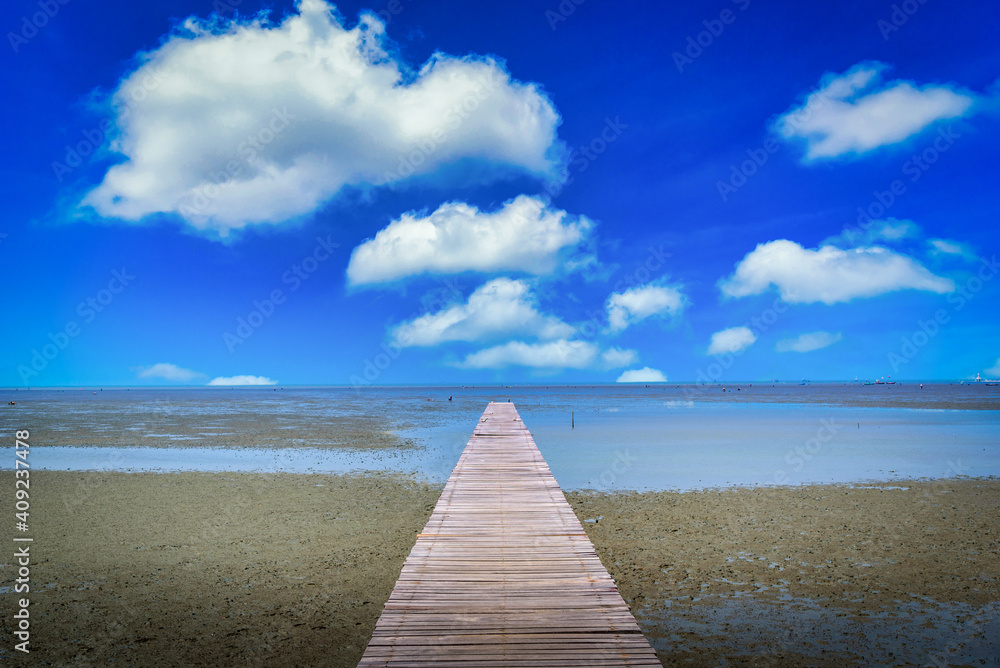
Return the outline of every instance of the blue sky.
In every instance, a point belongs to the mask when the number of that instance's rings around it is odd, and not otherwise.
[[[103,3],[15,1],[3,5],[4,214],[0,242],[5,304],[0,385],[356,384],[873,379],[957,379],[1000,375],[997,158],[1000,153],[1000,47],[994,38],[999,9],[979,2],[853,3],[843,6],[749,0],[624,6],[595,0],[536,3],[381,2],[361,4],[222,2]]]

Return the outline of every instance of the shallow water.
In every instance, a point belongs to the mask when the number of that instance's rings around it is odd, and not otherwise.
[[[569,431],[552,416],[524,417],[558,480],[569,488],[660,490],[779,484],[836,483],[1000,474],[1000,414],[995,412],[825,406],[786,404],[695,404],[689,408],[652,410],[623,408],[617,413],[585,416]]]
[[[962,476],[1000,476],[1000,411],[830,405],[823,403],[745,402],[653,400],[595,394],[574,396],[574,410],[566,410],[567,396],[558,396],[559,402],[521,403],[517,408],[563,489],[626,490],[685,490],[732,486],[822,483],[854,483]],[[470,436],[472,423],[446,422],[440,425],[407,430],[404,434],[440,452],[441,469],[421,472],[445,480]]]
[[[794,654],[818,657],[830,651],[853,664],[891,666],[924,665],[997,665],[1000,649],[1000,604],[975,605],[931,601],[916,596],[878,614],[864,614],[808,599],[790,597],[779,606],[759,601],[749,595],[740,597],[703,596],[696,599],[696,606],[683,600],[675,613],[668,600],[663,611],[641,610],[637,616],[643,628],[670,629],[670,635],[653,639],[654,648],[679,654],[698,653],[708,648],[730,656],[745,658]]]
[[[18,404],[3,411],[5,430],[28,428],[33,432],[31,461],[35,467],[72,470],[330,472],[385,470],[411,473],[433,482],[443,482],[450,473],[488,400],[513,400],[563,489],[622,490],[700,489],[709,487],[817,483],[854,483],[942,477],[1000,475],[1000,389],[981,385],[785,385],[763,385],[719,386],[431,387],[354,390],[349,388],[90,390],[5,391]]]

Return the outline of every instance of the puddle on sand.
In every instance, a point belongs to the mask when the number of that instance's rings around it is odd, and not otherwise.
[[[730,596],[702,594],[694,599],[668,600],[656,609],[650,606],[638,611],[637,620],[657,650],[696,656],[708,651],[719,656],[748,657],[795,654],[825,660],[842,657],[845,664],[917,665],[1000,665],[1000,603],[991,603],[980,607],[963,603],[943,603],[925,599],[903,602],[877,612],[855,611],[822,604],[812,599],[790,597],[781,603],[757,600],[752,595]],[[719,666],[729,664],[720,658]]]

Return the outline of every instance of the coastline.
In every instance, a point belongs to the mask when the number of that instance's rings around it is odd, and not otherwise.
[[[356,665],[408,553],[441,489],[393,474],[363,476],[223,473],[106,473],[35,471],[32,478],[33,557],[33,659],[60,665],[104,665],[111,662],[150,665]],[[952,658],[986,651],[1000,596],[1000,532],[994,522],[1000,502],[1000,479],[949,479],[886,484],[907,490],[829,485],[635,493],[568,492],[567,496],[633,612],[666,665],[718,665],[723,658],[733,664],[814,665],[929,663],[931,652],[953,647]],[[0,473],[4,486],[12,488],[12,472]],[[905,648],[891,638],[903,631]]]

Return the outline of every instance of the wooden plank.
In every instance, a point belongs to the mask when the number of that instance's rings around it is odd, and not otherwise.
[[[657,666],[661,665],[640,630],[512,403],[490,403],[481,417],[425,527],[419,535],[373,633],[359,666],[615,666]]]

